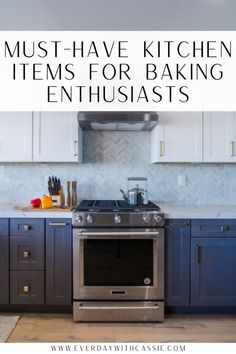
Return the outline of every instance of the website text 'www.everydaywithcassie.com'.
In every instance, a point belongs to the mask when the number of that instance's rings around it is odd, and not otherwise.
[[[117,352],[127,353],[134,352],[144,352],[142,353],[149,352],[185,352],[185,345],[169,344],[146,344],[148,345],[134,344],[114,345],[98,344],[74,345],[63,345],[51,345],[51,351],[54,352],[112,352],[110,353]]]

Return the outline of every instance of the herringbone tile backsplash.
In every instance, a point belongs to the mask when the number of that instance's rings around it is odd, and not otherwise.
[[[148,177],[148,184],[150,199],[162,202],[169,202],[183,204],[236,204],[236,164],[222,164],[150,164],[150,137],[148,132],[84,132],[84,164],[63,164],[59,163],[47,164],[42,163],[6,164],[0,164],[0,188],[1,202],[9,202],[26,203],[34,197],[47,193],[47,176],[54,175],[60,177],[63,183],[67,179],[76,179],[78,183],[78,193],[80,198],[121,198],[120,188],[127,189],[126,177],[137,176]],[[187,187],[177,187],[177,175],[187,175]]]

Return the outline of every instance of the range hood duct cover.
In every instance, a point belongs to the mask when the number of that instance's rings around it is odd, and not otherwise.
[[[109,112],[78,112],[78,120],[80,127],[84,130],[90,130],[113,131],[149,131],[153,129],[156,125],[158,120],[158,114],[155,112]]]

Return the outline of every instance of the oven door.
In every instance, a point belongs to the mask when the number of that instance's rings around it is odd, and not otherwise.
[[[164,229],[74,229],[73,231],[73,260],[74,300],[80,300],[84,299],[89,300],[97,299],[104,300],[164,300]]]

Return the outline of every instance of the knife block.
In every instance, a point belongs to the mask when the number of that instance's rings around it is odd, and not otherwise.
[[[61,195],[52,195],[51,198],[52,196],[53,207],[60,207],[61,205]]]

